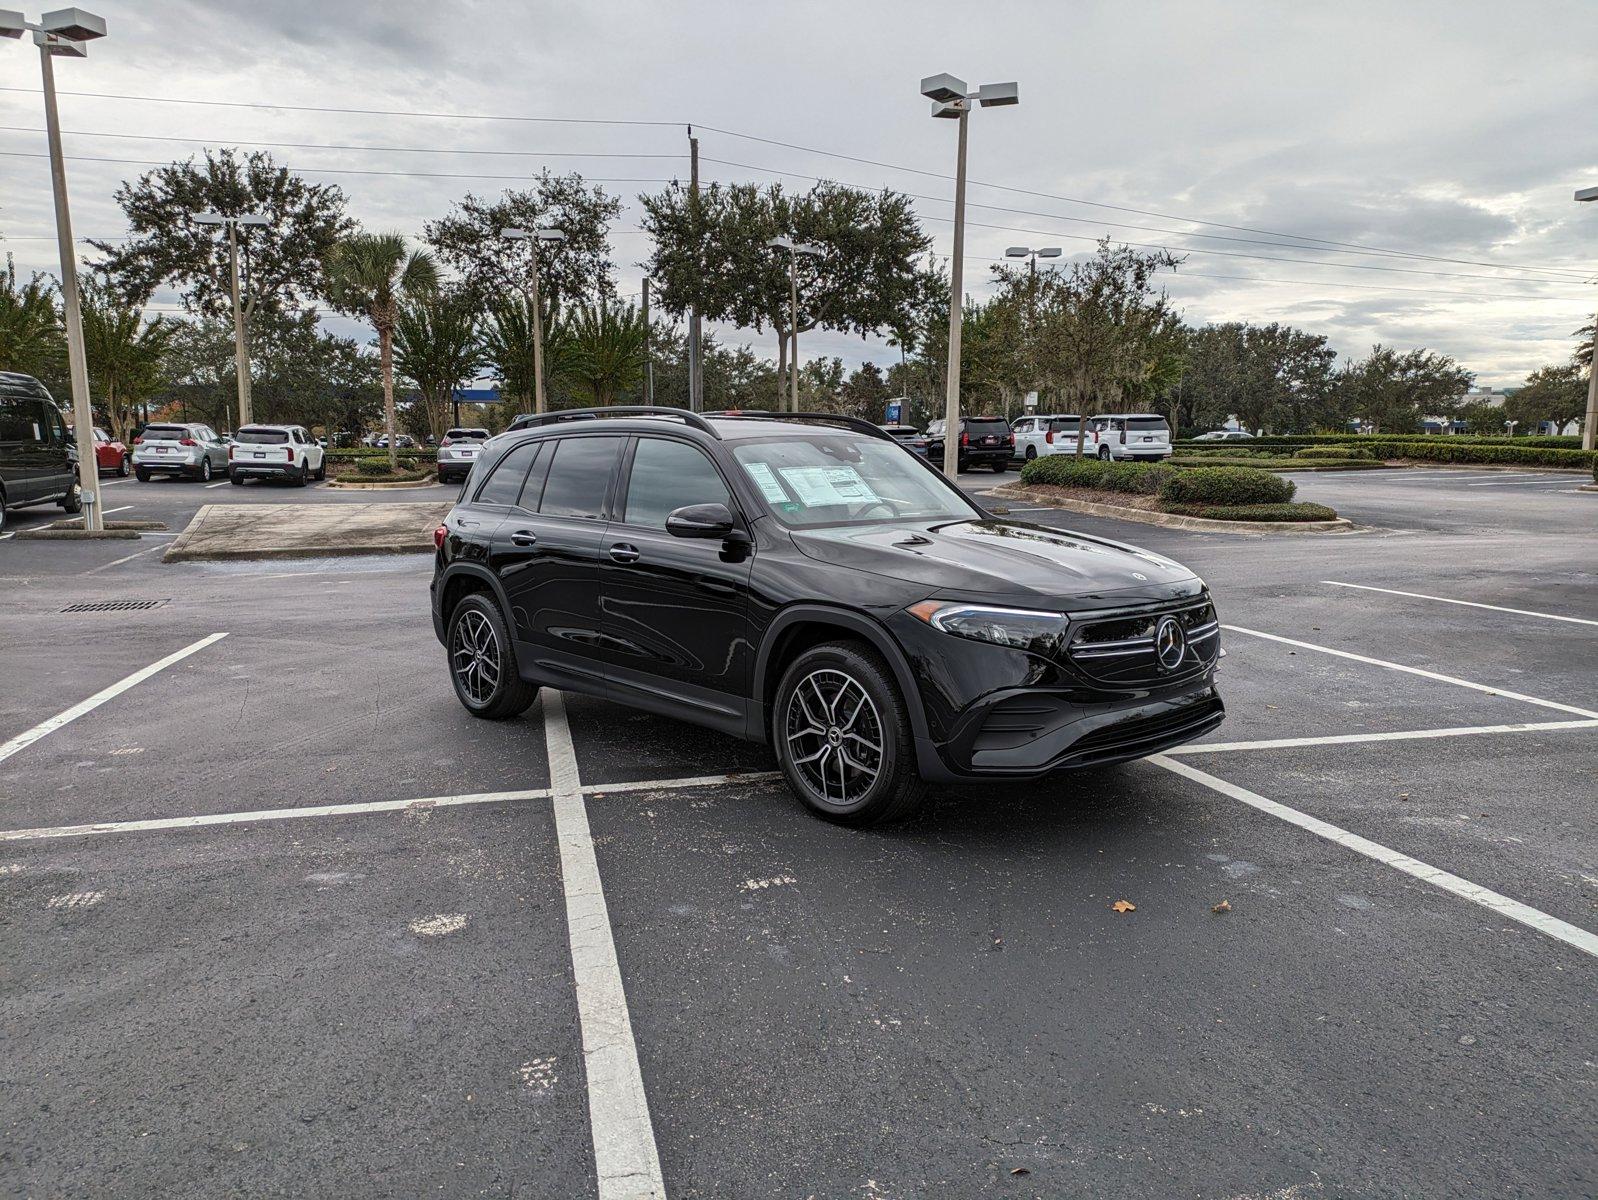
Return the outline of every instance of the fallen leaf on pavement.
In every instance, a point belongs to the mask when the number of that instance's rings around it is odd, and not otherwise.
[[[1024,1176],[1030,1174],[1030,1169],[1025,1167],[1016,1167],[1009,1172],[1013,1176]]]
[[[1132,903],[1123,899],[1117,901],[1111,906],[1114,911],[1118,913],[1124,913],[1136,910],[1136,906]]]
[[[1228,901],[1223,899],[1222,901],[1212,907],[1212,913],[1221,913],[1228,912],[1232,909]]]

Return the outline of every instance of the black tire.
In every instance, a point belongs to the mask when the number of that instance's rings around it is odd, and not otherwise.
[[[150,472],[141,467],[135,469],[136,478],[141,482],[149,482],[151,478]]]
[[[917,772],[910,715],[886,662],[874,649],[857,642],[824,643],[799,655],[784,672],[776,692],[771,735],[778,762],[791,789],[813,811],[827,820],[858,826],[884,824],[904,818],[921,805],[927,787]],[[839,711],[846,705],[852,710],[846,722]],[[830,774],[835,763],[839,774]]]
[[[1037,451],[1034,446],[1028,445],[1026,448],[1024,458],[1029,462],[1033,460],[1037,457]]]
[[[539,688],[520,679],[512,639],[496,601],[484,593],[472,593],[463,598],[450,614],[446,644],[450,677],[458,699],[471,715],[488,720],[500,720],[522,714],[536,699]],[[487,670],[494,672],[490,681]]]
[[[992,464],[992,468],[995,473],[1004,473],[1008,471],[1010,467],[1010,462],[1002,460]]]
[[[245,481],[243,475],[235,471],[230,471],[229,476],[230,482],[236,486],[242,486]]]
[[[210,460],[209,455],[205,455],[202,459],[198,473],[198,480],[204,483],[209,483],[212,479],[213,471]]]
[[[1112,454],[1108,447],[1100,447],[1098,454],[1099,459],[1106,462],[1113,461]]]
[[[117,476],[121,478],[127,478],[130,472],[130,464],[128,455],[124,453],[120,459],[116,471]]]
[[[0,533],[4,533],[8,520],[8,512],[6,498],[3,489],[0,489]]]
[[[305,487],[309,481],[310,473],[308,458],[302,465],[297,475],[292,477],[292,481],[296,487]]]
[[[324,453],[314,477],[316,481],[321,482],[326,480],[327,476],[327,467],[326,458]]]
[[[63,511],[69,514],[76,514],[82,512],[82,495],[81,486],[78,480],[74,479],[66,492],[57,502]]]

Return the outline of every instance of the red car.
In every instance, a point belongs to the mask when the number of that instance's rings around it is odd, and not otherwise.
[[[102,429],[96,427],[93,431],[98,470],[103,471],[110,471],[121,477],[127,477],[130,471],[130,458],[126,446],[120,441],[114,440]]]

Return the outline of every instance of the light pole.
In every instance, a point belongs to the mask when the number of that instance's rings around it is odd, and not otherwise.
[[[790,311],[790,336],[792,344],[792,361],[790,367],[790,384],[789,411],[797,412],[799,408],[798,391],[798,317],[796,264],[798,256],[822,257],[825,252],[822,247],[814,244],[799,242],[789,236],[778,236],[767,241],[768,248],[789,251]]]
[[[86,531],[103,530],[97,460],[93,436],[93,418],[84,348],[78,280],[53,72],[53,57],[86,57],[86,42],[107,35],[105,20],[93,14],[74,8],[45,13],[38,24],[27,22],[21,13],[0,9],[0,36],[16,39],[28,31],[39,48],[59,254],[79,476]]]
[[[957,159],[953,247],[951,266],[951,292],[944,442],[944,471],[951,480],[957,478],[959,442],[960,356],[962,307],[967,135],[968,121],[973,99],[983,107],[1016,105],[1018,101],[1018,85],[1014,82],[983,85],[969,94],[965,82],[947,73],[921,80],[921,94],[933,101],[932,116],[958,120]]]
[[[1591,451],[1598,447],[1594,440],[1598,437],[1598,324],[1595,324],[1595,352],[1593,362],[1589,370],[1589,384],[1585,419],[1583,425],[1582,448]],[[1598,201],[1598,187],[1590,187],[1576,191],[1574,197],[1577,202],[1587,202]]]
[[[531,262],[531,286],[530,299],[534,344],[535,398],[535,412],[542,415],[547,408],[543,363],[543,334],[539,285],[538,243],[544,242],[558,245],[566,240],[566,233],[556,228],[542,228],[531,231],[515,227],[508,227],[499,231],[502,238],[529,242]]]
[[[223,225],[227,227],[230,267],[230,282],[235,340],[235,359],[238,405],[238,427],[253,424],[253,409],[250,366],[240,292],[240,278],[237,231],[239,226],[256,227],[270,225],[270,218],[264,214],[250,213],[228,216],[215,212],[203,212],[195,215],[193,219],[196,223],[209,226]]]

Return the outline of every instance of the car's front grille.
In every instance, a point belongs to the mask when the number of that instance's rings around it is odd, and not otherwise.
[[[1219,645],[1219,624],[1209,598],[1161,605],[1101,618],[1074,621],[1067,652],[1072,663],[1091,679],[1115,686],[1139,686],[1178,680],[1201,671],[1215,660]],[[1174,618],[1182,632],[1185,647],[1178,661],[1162,663],[1157,652],[1156,640],[1161,622],[1167,616]]]

